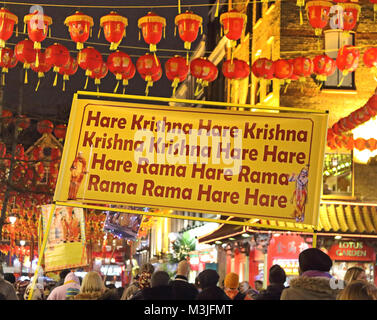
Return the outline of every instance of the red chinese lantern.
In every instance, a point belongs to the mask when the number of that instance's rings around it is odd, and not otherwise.
[[[348,31],[353,30],[357,23],[359,19],[360,11],[360,6],[356,4],[352,3],[343,3],[339,5],[344,8],[343,9],[343,30]]]
[[[274,73],[274,77],[276,78],[284,81],[286,79],[290,79],[293,73],[293,66],[288,60],[284,59],[279,59],[273,62],[274,66],[273,65]]]
[[[3,48],[1,49],[0,50],[0,67],[2,67],[2,84],[4,87],[5,83],[5,73],[8,73],[8,70],[15,67],[17,65],[18,61],[13,50],[9,48]]]
[[[77,50],[82,50],[84,47],[83,43],[87,41],[91,33],[92,28],[94,24],[93,22],[93,18],[81,12],[77,11],[72,15],[67,17],[64,22],[64,25],[68,26],[69,33],[72,40],[76,42],[76,46]]]
[[[299,77],[299,81],[304,82],[306,81],[306,77],[309,77],[313,72],[313,62],[310,58],[304,57],[298,57],[293,60],[293,73],[297,76]]]
[[[126,73],[123,73],[122,76],[123,94],[125,93],[125,88],[128,84],[129,80],[133,78],[135,76],[136,72],[136,68],[133,63],[130,70],[130,71]]]
[[[60,140],[61,140],[65,139],[67,128],[68,127],[64,124],[60,124],[56,126],[55,125],[54,131],[54,135]]]
[[[204,87],[208,86],[208,84],[216,79],[218,74],[218,70],[217,68],[212,62],[205,58],[197,58],[193,60],[192,60],[190,64],[190,72],[192,76],[196,78],[196,81],[198,85],[195,91],[195,96],[199,95],[202,91]],[[201,84],[202,88],[200,91],[199,89],[199,84],[200,86]]]
[[[180,14],[175,17],[175,24],[178,28],[178,33],[182,41],[184,41],[184,48],[190,51],[191,43],[197,39],[199,29],[200,27],[202,31],[202,17],[190,11],[186,11],[185,13]]]
[[[107,62],[107,66],[110,72],[114,74],[116,78],[117,82],[117,84],[114,90],[115,93],[118,89],[119,83],[121,79],[122,81],[123,74],[129,72],[132,67],[132,61],[129,55],[125,53],[118,50],[115,52],[111,53],[108,57]]]
[[[106,62],[102,62],[101,66],[100,67],[93,70],[91,75],[89,76],[94,79],[94,82],[97,87],[97,92],[99,92],[99,86],[101,82],[101,79],[105,77],[108,73],[108,68]]]
[[[23,67],[25,70],[25,77],[24,84],[28,83],[27,72],[28,68],[29,70],[32,63],[36,61],[36,54],[37,52],[34,48],[34,44],[31,40],[27,39],[24,40],[19,42],[15,47],[15,53],[17,60],[23,63]]]
[[[366,148],[370,150],[371,151],[373,151],[377,149],[377,140],[373,138],[371,138],[367,140],[366,143]]]
[[[231,81],[236,80],[241,80],[249,76],[250,72],[250,68],[247,62],[237,59],[233,59],[233,62],[231,59],[224,61],[222,68],[222,72],[226,78],[230,79]]]
[[[358,65],[359,57],[359,50],[357,49],[353,46],[349,45],[346,45],[339,49],[336,61],[336,64],[339,70],[342,71],[344,77],[345,76],[350,72],[351,72],[355,71]]]
[[[375,80],[377,80],[376,75],[377,77],[377,48],[375,47],[371,47],[366,50],[363,56],[363,60],[365,65],[369,68],[372,68],[372,73],[374,76]]]
[[[105,38],[110,44],[110,50],[117,50],[118,47],[122,40],[126,35],[126,28],[128,25],[128,19],[112,11],[108,15],[101,17],[100,22],[100,27],[103,27],[104,31]]]
[[[307,14],[310,25],[315,29],[315,35],[319,36],[320,35],[322,34],[322,30],[327,24],[329,19],[330,9],[332,5],[332,3],[331,2],[323,1],[309,1],[306,5]]]
[[[252,67],[252,71],[254,75],[258,78],[268,79],[272,79],[274,76],[274,66],[273,62],[269,59],[265,58],[259,58],[253,63]]]
[[[328,56],[326,55],[317,55],[313,60],[313,71],[316,75],[316,79],[323,82],[327,80],[327,77],[333,75],[336,70],[336,65],[335,61]]]
[[[2,110],[2,119],[3,123],[7,126],[8,125],[13,121],[13,113],[11,111],[7,110]]]
[[[178,85],[178,84],[186,79],[189,72],[189,67],[186,62],[186,59],[180,56],[177,55],[167,60],[165,64],[165,73],[167,77],[172,83],[173,91],[172,95],[175,96],[175,92]]]
[[[6,147],[5,143],[1,142],[0,143],[0,158],[4,158],[6,154]]]
[[[42,135],[46,133],[52,133],[54,126],[52,122],[48,120],[42,120],[37,123],[37,131]]]
[[[354,146],[357,150],[361,151],[365,149],[366,147],[366,140],[361,138],[356,138],[358,139],[354,140]]]
[[[103,60],[101,55],[99,51],[92,47],[88,47],[83,49],[79,52],[77,60],[78,64],[82,69],[86,71],[85,75],[87,76],[86,81],[84,89],[86,89],[88,81],[88,77],[91,75],[93,70],[99,68],[102,64]]]
[[[157,49],[156,45],[160,42],[163,32],[165,36],[166,19],[150,11],[146,16],[142,17],[138,20],[138,27],[142,30],[142,34],[145,42],[150,45],[150,51],[154,53]],[[140,33],[139,36],[140,39]]]
[[[227,12],[220,15],[220,21],[224,34],[231,42],[231,46],[232,48],[236,46],[236,41],[240,39],[244,31],[246,25],[247,19],[247,15],[239,12],[235,10],[232,10]]]
[[[18,130],[21,131],[27,129],[30,125],[30,119],[25,115],[19,115],[15,120],[15,124]]]
[[[48,63],[52,65],[53,66],[53,70],[56,74],[53,86],[56,86],[58,73],[61,67],[65,66],[69,61],[70,57],[70,54],[67,48],[61,44],[55,43],[47,48],[45,51],[45,55],[46,63]]]
[[[50,70],[52,66],[51,64],[47,63],[45,57],[45,53],[41,52],[39,54],[39,63],[37,67],[36,64],[37,63],[32,63],[31,66],[32,70],[38,74],[38,82],[35,91],[37,91],[39,87],[41,78],[45,76],[43,75]]]
[[[73,75],[77,72],[78,68],[78,64],[76,59],[70,56],[69,62],[67,64],[60,68],[59,73],[59,74],[63,75],[63,86],[62,90],[65,91],[65,82],[68,81],[69,81],[69,76],[71,76]]]
[[[49,27],[52,23],[52,18],[38,11],[34,11],[34,12],[25,16],[24,18],[25,28],[27,24],[27,29],[29,37],[34,43],[34,49],[41,50],[41,42],[46,39],[48,33]]]
[[[5,46],[6,41],[12,36],[15,23],[16,24],[18,24],[18,17],[6,9],[1,7],[0,12],[0,48],[4,48]]]
[[[162,70],[159,59],[155,56],[148,54],[146,54],[138,58],[136,65],[137,70],[140,75],[147,83],[146,89],[145,92],[147,96],[149,92],[149,87],[152,87],[154,82],[158,81],[161,78],[162,74]]]

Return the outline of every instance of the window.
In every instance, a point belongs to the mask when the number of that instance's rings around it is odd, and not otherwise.
[[[355,45],[355,37],[354,33],[345,33],[341,30],[329,30],[325,32],[325,50],[335,50],[333,51],[326,52],[327,55],[336,61],[336,59],[338,52],[336,51],[345,45]],[[343,76],[342,72],[338,68],[332,76],[328,77],[324,84],[323,88],[334,89],[346,89],[355,90],[355,77],[354,72],[349,73],[347,76]]]
[[[256,1],[256,18],[255,22],[257,22],[261,17],[262,19],[262,13],[263,3],[260,1]]]
[[[275,5],[275,1],[268,1],[267,4],[267,8],[270,8],[274,3]]]

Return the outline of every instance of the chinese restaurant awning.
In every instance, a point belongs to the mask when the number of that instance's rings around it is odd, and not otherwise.
[[[317,231],[318,235],[327,235],[342,234],[348,236],[371,238],[377,238],[377,204],[349,202],[333,202],[327,201],[320,204],[320,214],[318,227]],[[272,220],[264,220],[262,219],[255,223],[260,224],[262,228],[246,226],[239,226],[226,224],[222,224],[215,230],[211,233],[198,238],[200,243],[205,243],[212,244],[216,241],[227,241],[242,238],[244,234],[266,230],[279,231],[279,226],[283,230],[287,228],[302,229],[302,233],[308,233],[302,225],[296,223]],[[231,217],[226,220],[246,222],[246,219]],[[271,229],[267,228],[271,225]]]

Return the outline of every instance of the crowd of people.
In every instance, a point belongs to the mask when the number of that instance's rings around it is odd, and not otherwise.
[[[338,280],[331,276],[332,261],[327,254],[317,248],[310,248],[301,252],[299,256],[299,276],[289,281],[289,286],[285,286],[287,278],[284,270],[278,265],[273,265],[269,271],[269,285],[264,290],[262,281],[255,281],[253,289],[247,281],[239,282],[238,273],[229,272],[219,286],[220,275],[214,270],[207,269],[199,273],[194,284],[187,281],[191,266],[185,259],[178,264],[176,276],[172,280],[167,272],[160,270],[156,270],[152,264],[146,264],[141,267],[140,272],[126,288],[106,287],[100,274],[94,271],[88,272],[81,281],[72,270],[63,270],[60,274],[60,280],[54,288],[46,288],[38,282],[33,291],[32,300],[173,300],[377,300],[377,286],[367,281],[365,272],[362,268],[354,267],[347,270],[344,279]],[[27,300],[31,289],[31,282],[26,285],[16,281],[13,275],[3,273],[0,265],[0,300]]]

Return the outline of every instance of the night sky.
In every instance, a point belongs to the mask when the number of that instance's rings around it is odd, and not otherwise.
[[[102,29],[100,38],[98,40],[99,22],[101,17],[113,11],[128,18],[128,26],[126,30],[126,36],[118,49],[130,55],[135,66],[137,57],[147,53],[149,47],[142,38],[138,41],[139,31],[137,20],[149,12],[152,8],[119,9],[89,8],[80,8],[80,5],[113,6],[121,5],[126,6],[177,5],[178,0],[150,1],[135,0],[131,1],[118,0],[106,1],[81,0],[77,1],[46,0],[38,2],[42,4],[77,5],[77,7],[55,7],[49,6],[43,7],[45,14],[53,18],[51,36],[71,40],[63,41],[48,38],[42,42],[42,50],[56,42],[65,45],[71,52],[72,56],[77,57],[76,43],[72,42],[67,27],[63,24],[66,17],[73,14],[78,10],[93,17],[94,23],[91,37],[88,42],[100,43],[105,45],[84,44],[87,46],[93,46],[102,53],[110,53],[109,44],[104,37]],[[85,80],[85,71],[79,67],[77,73],[70,77],[70,81],[66,83],[66,91],[62,92],[62,78],[60,74],[57,86],[53,87],[55,74],[51,69],[42,80],[38,92],[34,92],[38,80],[37,74],[30,69],[28,73],[28,84],[23,85],[24,71],[20,62],[17,67],[10,70],[6,76],[3,109],[16,111],[18,106],[22,101],[22,113],[34,118],[44,118],[52,120],[56,123],[60,122],[67,122],[74,93],[79,90],[84,90]],[[175,8],[153,8],[152,11],[166,18],[167,25],[166,30],[166,37],[157,45],[157,49],[163,49],[184,50],[183,42],[178,35],[174,37],[174,19],[179,9]],[[29,13],[30,7],[23,5],[5,4],[5,8],[17,15],[19,20],[18,24],[19,32],[18,37],[14,34],[7,42],[7,46],[13,48],[15,44],[28,37],[23,33],[23,17]],[[170,97],[172,91],[170,82],[164,74],[161,79],[150,89],[149,96]],[[136,71],[135,77],[129,83],[125,93],[139,95],[144,95],[145,87],[145,82]],[[100,91],[112,93],[116,85],[115,77],[111,72],[101,81]],[[203,32],[206,33],[206,26],[210,7],[191,7],[192,12],[203,16]],[[158,51],[157,53],[163,66],[168,58],[178,54],[185,56],[184,52],[179,53],[172,51]],[[182,5],[210,3],[214,1],[192,0],[181,0]],[[40,136],[35,130],[35,123],[24,133],[24,137],[33,135]],[[89,79],[87,91],[96,91],[93,79]],[[197,45],[201,37],[200,32],[197,39],[192,45],[192,50]],[[182,6],[182,12],[191,9]],[[120,85],[117,93],[122,93],[122,86]],[[127,46],[140,47],[141,49],[128,48]],[[32,1],[24,0],[23,3],[32,3]],[[107,55],[103,55],[103,59],[107,60]]]

